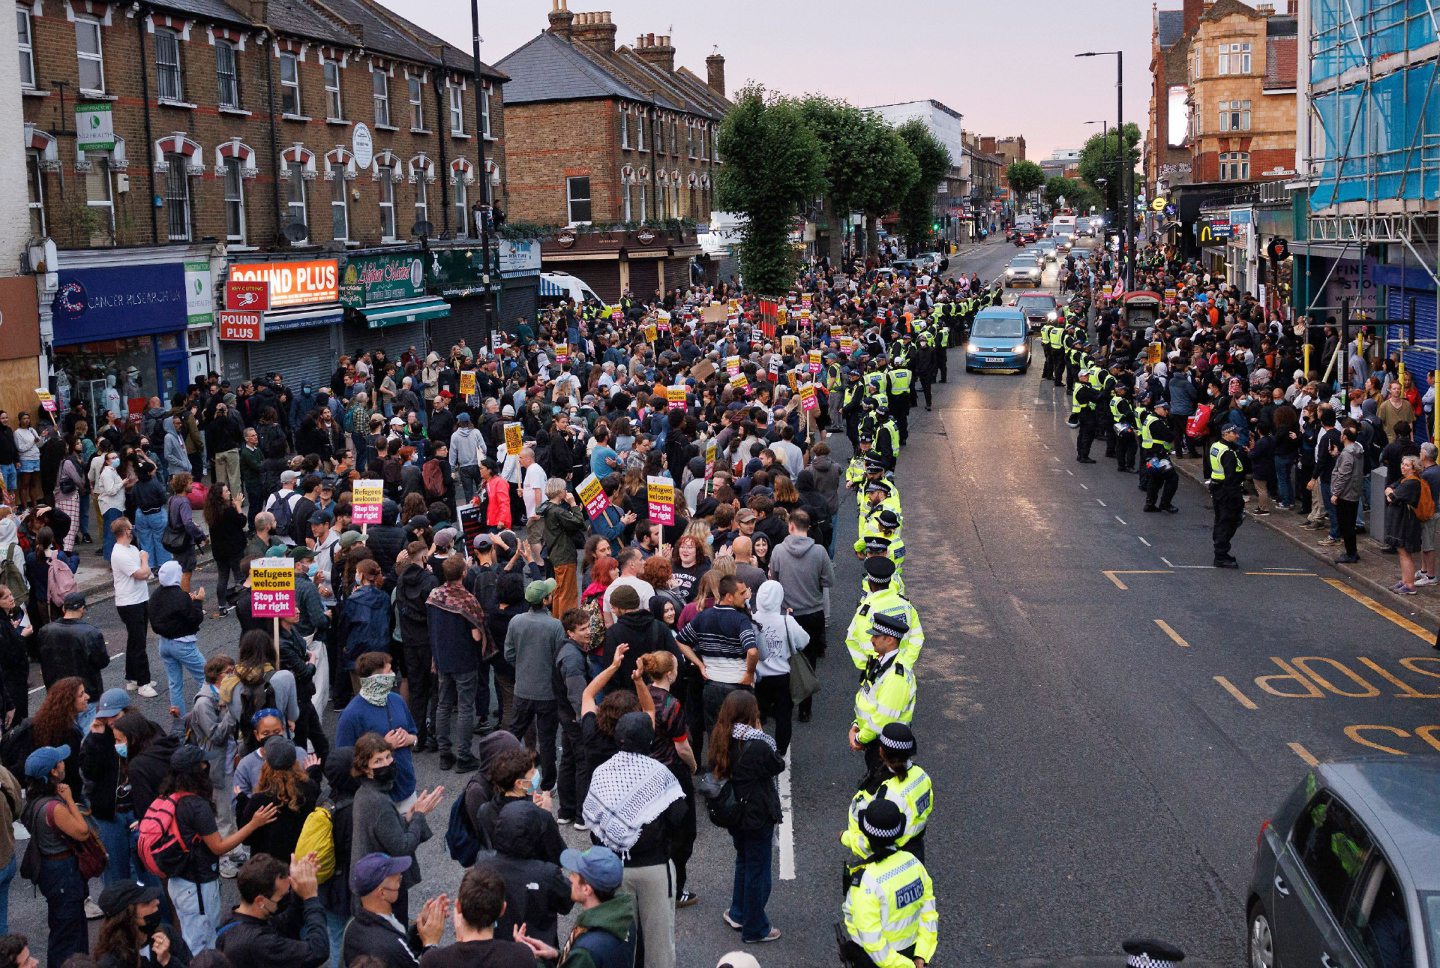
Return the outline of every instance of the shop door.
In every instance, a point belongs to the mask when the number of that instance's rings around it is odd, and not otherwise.
[[[158,337],[157,342],[157,369],[159,377],[159,393],[163,401],[170,401],[175,394],[184,392],[190,381],[188,351],[179,347],[167,348],[167,337]]]

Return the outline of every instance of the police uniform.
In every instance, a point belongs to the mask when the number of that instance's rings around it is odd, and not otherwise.
[[[911,727],[901,723],[892,723],[883,730],[880,739],[886,764],[879,775],[869,776],[851,799],[847,828],[840,840],[857,857],[869,856],[869,845],[860,827],[863,813],[875,799],[886,799],[898,805],[905,822],[904,831],[896,841],[896,847],[903,847],[923,863],[925,829],[934,806],[933,784],[927,773],[912,763],[917,747]],[[892,772],[889,761],[897,761],[903,764],[903,775]]]
[[[895,469],[901,444],[899,431],[893,418],[885,408],[877,408],[875,429],[873,435],[873,450],[877,458],[889,472]]]
[[[1162,401],[1156,404],[1154,410],[1166,410],[1166,417],[1153,411],[1145,412],[1140,418],[1140,436],[1141,486],[1146,492],[1145,512],[1162,510],[1172,513],[1178,512],[1172,501],[1178,487],[1178,473],[1173,466],[1171,455],[1170,429],[1168,421],[1168,405]]]
[[[1137,438],[1135,426],[1136,417],[1134,406],[1128,395],[1129,387],[1124,384],[1119,384],[1109,403],[1114,443],[1114,455],[1119,472],[1128,472],[1134,470],[1137,448]]]
[[[869,586],[877,586],[869,589],[864,593],[847,629],[845,644],[853,665],[863,672],[874,655],[870,641],[872,618],[877,613],[899,614],[904,617],[907,629],[900,641],[898,653],[906,668],[913,669],[923,647],[925,638],[918,612],[897,584],[895,563],[888,557],[865,558],[862,566]]]
[[[1222,432],[1222,438],[1211,445],[1209,452],[1209,467],[1208,484],[1211,494],[1214,514],[1213,539],[1215,567],[1238,568],[1237,561],[1230,553],[1232,539],[1243,521],[1244,515],[1243,483],[1247,468],[1247,461],[1233,439],[1227,440],[1224,435],[1238,430],[1228,425]]]
[[[1101,393],[1092,383],[1096,370],[1083,370],[1079,375],[1079,380],[1072,391],[1072,412],[1078,427],[1077,443],[1077,463],[1095,463],[1090,454],[1098,424],[1098,410]]]
[[[903,346],[897,351],[894,361],[886,373],[886,390],[889,401],[889,408],[895,419],[899,433],[899,442],[902,447],[908,442],[908,418],[910,409],[913,404],[912,385],[913,374],[909,366],[908,354]]]
[[[853,968],[913,968],[917,958],[929,964],[938,946],[938,920],[931,878],[920,860],[894,844],[903,833],[906,822],[899,808],[887,799],[875,799],[862,813],[859,827],[869,846],[869,857],[845,867],[845,898],[842,906],[843,924],[837,931],[842,963]]]

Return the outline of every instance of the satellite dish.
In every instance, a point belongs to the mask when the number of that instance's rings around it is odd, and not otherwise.
[[[428,237],[434,234],[434,227],[432,223],[426,220],[419,220],[411,228],[411,234],[417,237]]]
[[[283,234],[287,240],[293,244],[298,244],[305,241],[309,237],[308,228],[304,223],[297,220],[289,223],[283,228]]]

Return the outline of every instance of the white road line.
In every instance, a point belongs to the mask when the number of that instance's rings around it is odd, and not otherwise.
[[[1083,483],[1080,484],[1080,485],[1082,489],[1089,491],[1088,490],[1088,486]]]
[[[1174,567],[1170,561],[1166,558],[1162,556],[1161,561],[1169,567]]]
[[[1108,507],[1103,500],[1096,498],[1097,504],[1103,508]]]
[[[790,770],[792,761],[788,748],[785,760],[785,768],[779,778],[779,795],[782,807],[782,819],[779,832],[779,876],[781,880],[794,880],[796,876],[794,830]]]
[[[1138,540],[1147,547],[1151,547],[1151,543],[1146,539],[1142,536],[1136,536],[1140,539]]]
[[[1072,470],[1066,469],[1066,471],[1067,475],[1072,476],[1074,476],[1074,474]],[[1056,458],[1057,460],[1059,459],[1057,458]]]

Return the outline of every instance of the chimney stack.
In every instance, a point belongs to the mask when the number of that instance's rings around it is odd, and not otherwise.
[[[617,28],[612,21],[611,11],[576,13],[571,34],[573,42],[579,42],[604,57],[614,53]]]
[[[636,54],[652,66],[667,73],[673,73],[675,62],[675,49],[670,42],[671,38],[667,35],[658,36],[652,33],[648,33],[638,38]]]
[[[706,60],[708,86],[722,97],[726,96],[725,67],[725,58],[718,51],[708,56]]]
[[[575,15],[568,10],[567,0],[552,0],[552,9],[548,15],[549,23],[549,31],[556,36],[569,42],[572,36],[572,25]]]
[[[1207,5],[1205,0],[1183,0],[1183,33],[1185,38],[1192,38],[1198,27],[1200,19],[1204,12]]]

